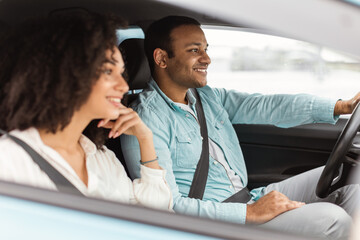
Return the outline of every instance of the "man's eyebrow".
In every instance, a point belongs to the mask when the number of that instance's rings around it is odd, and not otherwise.
[[[202,46],[204,44],[200,43],[194,42],[192,43],[186,44],[185,47],[188,47],[194,45],[198,46]],[[206,44],[206,47],[210,46],[208,45],[210,44]]]

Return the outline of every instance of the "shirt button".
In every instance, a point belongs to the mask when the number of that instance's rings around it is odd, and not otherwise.
[[[216,166],[218,162],[216,161],[213,162]]]
[[[233,188],[231,184],[229,187],[231,190]]]
[[[191,140],[190,136],[188,139],[189,143]]]
[[[188,118],[189,118],[189,114],[184,115]]]
[[[224,124],[224,121],[223,120],[219,123]]]

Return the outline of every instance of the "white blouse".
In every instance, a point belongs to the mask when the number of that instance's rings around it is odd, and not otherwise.
[[[101,198],[126,203],[134,204],[138,203],[144,206],[162,209],[172,210],[172,197],[170,189],[165,180],[165,170],[153,169],[141,165],[141,179],[136,179],[132,182],[127,175],[124,168],[113,152],[104,146],[104,150],[98,150],[93,142],[83,135],[80,139],[80,144],[83,148],[86,155],[86,164],[88,175],[88,186],[85,185],[72,168],[60,154],[53,149],[43,143],[38,132],[34,127],[24,131],[13,130],[9,133],[19,138],[29,145],[43,157],[66,178],[82,193],[86,196]],[[56,186],[23,149],[23,148],[6,136],[0,137],[0,179],[49,189],[56,190]]]

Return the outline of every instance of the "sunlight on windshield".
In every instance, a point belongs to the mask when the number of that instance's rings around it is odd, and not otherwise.
[[[353,97],[360,89],[360,64],[359,60],[329,49],[305,42],[274,36],[243,31],[238,29],[229,28],[223,29],[203,27],[209,46],[208,53],[212,61],[208,71],[208,82],[211,87],[221,87],[229,89],[235,89],[239,91],[253,93],[257,92],[265,94],[284,93],[308,93],[320,96],[334,98],[341,98],[345,99]]]

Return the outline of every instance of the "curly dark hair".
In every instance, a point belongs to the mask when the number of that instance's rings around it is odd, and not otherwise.
[[[52,14],[48,16],[30,20],[22,24],[13,27],[4,35],[0,36],[0,128],[9,131],[15,129],[24,130],[30,127],[47,130],[54,133],[65,128],[69,124],[74,112],[84,104],[90,95],[93,85],[99,77],[99,69],[106,59],[105,52],[117,45],[116,29],[127,25],[121,18],[110,15],[104,15],[86,12]],[[105,141],[105,130],[96,128],[96,124],[92,123],[83,131],[100,149]]]

